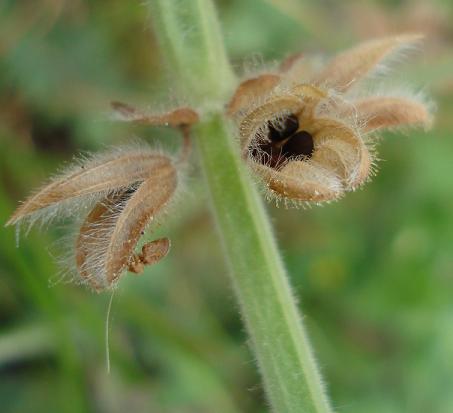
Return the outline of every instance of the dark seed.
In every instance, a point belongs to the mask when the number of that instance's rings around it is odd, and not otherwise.
[[[313,152],[314,148],[313,138],[311,134],[305,131],[300,131],[291,137],[283,146],[283,153],[285,157],[293,157],[302,156],[311,157]]]
[[[297,117],[294,115],[290,115],[277,124],[268,123],[269,131],[268,137],[271,141],[276,142],[281,141],[288,138],[292,134],[298,130],[299,124]]]

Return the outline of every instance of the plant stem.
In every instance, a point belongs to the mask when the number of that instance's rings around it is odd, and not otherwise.
[[[198,145],[212,198],[212,202],[226,253],[228,257],[236,292],[240,301],[241,309],[270,401],[276,412],[330,412],[322,387],[320,378],[305,331],[297,312],[297,308],[288,283],[262,202],[247,173],[242,166],[230,132],[221,115],[214,115],[197,128]]]
[[[220,102],[231,92],[234,76],[224,50],[221,34],[213,5],[209,0],[150,0],[149,4],[153,26],[160,42],[162,55],[167,65],[167,72],[173,75],[171,83],[185,99],[196,105],[209,105],[214,102]]]
[[[199,78],[198,83],[186,84],[186,92],[190,97],[190,89],[198,90],[198,84],[209,83],[203,95],[194,94],[192,104],[206,108],[206,102],[218,102],[204,115],[194,131],[219,230],[230,267],[236,293],[263,379],[267,396],[274,411],[280,413],[326,413],[331,412],[322,384],[316,363],[280,258],[262,201],[240,157],[236,142],[227,121],[221,111],[214,110],[221,107],[232,85],[231,69],[220,65],[228,65],[213,7],[209,0],[197,0],[183,3],[177,0],[154,0],[152,9],[154,20],[163,48],[183,78]],[[213,55],[217,56],[216,65],[209,67],[191,66],[190,61],[196,60],[212,65]],[[178,23],[181,13],[185,15],[184,26]],[[186,50],[191,50],[190,60],[185,61]],[[191,36],[186,36],[189,23]],[[229,74],[226,79],[221,78],[222,73]],[[186,5],[189,10],[181,11]],[[196,71],[201,70],[201,77]]]

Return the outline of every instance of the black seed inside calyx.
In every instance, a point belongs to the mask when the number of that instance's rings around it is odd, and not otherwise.
[[[271,167],[277,169],[288,159],[304,157],[311,158],[314,149],[313,136],[308,132],[303,130],[299,130],[299,123],[296,115],[289,115],[277,123],[268,122],[268,140],[259,144],[259,148],[254,148],[251,155],[258,161]]]
[[[288,138],[298,130],[299,124],[297,117],[293,115],[289,115],[280,122],[276,124],[272,124],[271,122],[268,122],[268,137],[271,142],[280,142]]]

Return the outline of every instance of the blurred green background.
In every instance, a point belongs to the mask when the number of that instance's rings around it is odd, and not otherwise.
[[[453,106],[453,6],[451,1],[399,1],[217,0],[227,48],[238,72],[263,62],[272,62],[296,51],[334,52],[366,38],[404,31],[423,31],[428,37],[421,52],[391,73],[393,77],[431,92],[438,105],[435,128],[428,133],[386,134],[380,145],[380,172],[368,186],[331,205],[304,210],[286,210],[269,206],[279,241],[335,408],[343,413],[453,413]],[[111,317],[111,374],[106,372],[104,331],[109,294],[98,295],[72,283],[53,283],[59,271],[48,250],[64,230],[53,226],[46,232],[34,230],[16,247],[14,229],[0,230],[0,409],[2,413],[145,412],[168,413],[238,412],[263,413],[268,411],[229,281],[219,244],[208,212],[206,197],[198,169],[193,167],[183,207],[157,232],[173,239],[171,255],[140,277],[124,276],[115,297]],[[138,136],[171,148],[178,144],[179,137],[161,129],[137,128],[109,122],[107,115],[110,100],[119,99],[153,108],[176,101],[163,69],[144,5],[140,1],[60,0],[0,1],[0,223],[4,223],[18,202],[78,151],[94,150]]]

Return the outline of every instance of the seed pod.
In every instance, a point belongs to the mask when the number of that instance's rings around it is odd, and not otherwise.
[[[176,169],[169,162],[166,166],[154,171],[152,175],[135,189],[121,192],[108,197],[97,204],[90,213],[82,226],[76,244],[76,264],[83,281],[88,282],[93,289],[97,291],[108,288],[115,284],[124,271],[130,267],[136,274],[142,271],[141,265],[154,264],[168,252],[169,244],[163,245],[159,243],[145,246],[141,256],[135,254],[134,250],[140,237],[149,223],[158,217],[162,212],[169,202],[176,189],[177,181]],[[151,245],[155,246],[154,255]]]
[[[74,258],[80,281],[87,284],[94,290],[99,291],[114,287],[120,276],[128,269],[138,273],[147,265],[156,263],[167,254],[170,245],[168,239],[162,239],[144,245],[141,254],[136,254],[135,249],[148,224],[163,215],[172,199],[178,185],[178,175],[175,164],[169,156],[152,150],[145,146],[134,148],[122,148],[90,158],[69,168],[24,202],[11,217],[6,225],[17,224],[27,219],[32,223],[38,219],[50,219],[61,216],[66,216],[84,211],[89,207],[90,211],[81,226],[74,247],[75,251]]]
[[[312,62],[302,54],[288,58],[280,67],[280,71],[271,78],[261,76],[241,83],[229,106],[229,112],[238,125],[242,154],[252,169],[262,178],[272,198],[280,198],[298,201],[318,202],[338,199],[347,191],[354,190],[369,178],[374,161],[371,141],[367,134],[379,130],[404,126],[429,126],[432,119],[430,111],[431,105],[423,99],[406,94],[406,96],[362,96],[356,90],[353,95],[350,88],[374,71],[383,60],[412,45],[420,39],[420,35],[402,35],[367,42],[338,55],[315,73],[318,61]],[[253,99],[261,82],[265,89],[258,99]],[[299,75],[305,79],[304,83],[296,81]]]

